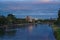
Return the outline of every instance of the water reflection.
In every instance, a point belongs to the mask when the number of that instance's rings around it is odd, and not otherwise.
[[[1,31],[0,34],[0,40],[55,40],[53,33],[53,31],[51,27],[47,24],[40,24],[32,25],[34,24],[31,24],[27,25],[19,26],[16,30],[5,32],[6,31]],[[17,31],[17,29],[18,29],[18,30]]]
[[[33,29],[33,25],[31,23],[28,27],[29,33],[31,33]]]
[[[6,35],[12,37],[14,37],[16,34],[16,30],[12,31],[10,31],[6,32]]]
[[[16,32],[16,30],[8,31],[1,30],[0,33],[0,37],[4,37],[6,35],[7,36],[11,36],[11,37],[15,36]]]
[[[5,35],[4,31],[0,31],[0,37],[3,37]]]

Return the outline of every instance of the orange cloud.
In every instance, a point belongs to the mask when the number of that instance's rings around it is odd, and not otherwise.
[[[50,0],[41,0],[41,2],[50,2]]]
[[[50,2],[50,0],[42,0],[45,2]]]

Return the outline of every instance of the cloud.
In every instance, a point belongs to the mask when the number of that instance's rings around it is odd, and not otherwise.
[[[41,0],[39,1],[46,2],[50,2],[50,0]]]
[[[38,1],[43,2],[49,2],[54,1],[58,2],[56,1],[60,2],[60,0],[0,0],[1,1],[30,1],[28,2],[32,1],[31,2],[37,1],[40,2]]]

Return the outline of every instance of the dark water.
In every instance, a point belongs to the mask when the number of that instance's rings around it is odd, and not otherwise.
[[[2,34],[0,31],[0,40],[55,40],[55,38],[53,34],[53,29],[51,28],[52,27],[47,24],[38,24],[34,25],[28,24],[30,25],[21,26],[21,27],[16,29],[15,31],[5,32],[6,33],[2,32]]]

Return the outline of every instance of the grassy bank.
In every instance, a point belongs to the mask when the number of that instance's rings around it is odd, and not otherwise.
[[[60,27],[59,27],[55,25],[53,25],[54,33],[56,40],[60,40]]]

